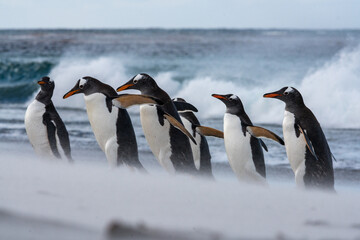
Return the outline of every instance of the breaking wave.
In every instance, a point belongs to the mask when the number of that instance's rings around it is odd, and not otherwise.
[[[286,85],[296,87],[302,94],[307,105],[314,113],[323,126],[341,128],[360,128],[360,46],[352,49],[345,49],[340,52],[329,61],[316,69],[309,69],[308,73],[301,80],[293,79],[253,83],[240,79],[236,82],[225,79],[216,79],[210,76],[199,76],[180,82],[174,79],[175,72],[161,72],[153,76],[161,87],[174,97],[182,97],[193,104],[199,109],[198,116],[202,118],[219,118],[223,116],[225,107],[221,102],[211,97],[211,94],[216,93],[222,94],[231,93],[238,95],[242,100],[246,110],[251,119],[256,123],[281,124],[283,116],[284,104],[280,101],[262,98],[263,93],[277,90]],[[53,99],[56,106],[80,108],[84,108],[84,101],[82,96],[75,96],[66,100],[62,99],[63,94],[72,88],[78,79],[84,76],[92,76],[116,88],[138,73],[129,73],[120,58],[108,56],[103,56],[92,59],[62,58],[58,64],[53,67],[48,75],[56,81],[56,87]],[[24,88],[21,84],[18,88]]]

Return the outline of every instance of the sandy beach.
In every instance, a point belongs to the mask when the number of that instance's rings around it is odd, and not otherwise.
[[[80,161],[70,164],[63,162],[54,162],[36,159],[30,148],[25,146],[15,157],[14,150],[8,146],[9,151],[0,158],[0,239],[104,239],[112,238],[127,239],[356,239],[360,237],[360,225],[359,212],[360,190],[355,187],[337,187],[337,193],[298,190],[289,180],[278,181],[274,179],[269,181],[269,187],[263,187],[241,184],[225,170],[223,175],[218,173],[215,181],[206,180],[188,176],[171,176],[155,167],[151,167],[147,175],[124,168],[111,169],[102,162],[90,162]]]

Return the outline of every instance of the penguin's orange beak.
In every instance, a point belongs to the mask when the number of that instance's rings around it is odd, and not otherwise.
[[[226,97],[225,97],[221,95],[216,94],[212,94],[212,98],[213,97],[220,99],[225,99],[226,101]]]
[[[65,99],[79,92],[81,90],[79,89],[74,89],[76,90],[71,90],[63,96],[63,99]]]
[[[116,91],[119,92],[127,89],[133,86],[135,84],[126,84],[122,86],[119,87],[119,89],[118,87]]]
[[[275,98],[283,95],[276,93],[266,93],[268,94],[264,94],[263,97],[266,98]]]
[[[46,82],[42,81],[41,81],[36,82],[40,85],[46,84]]]

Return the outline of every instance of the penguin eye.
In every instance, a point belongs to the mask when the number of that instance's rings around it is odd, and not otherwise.
[[[288,95],[290,93],[288,92],[284,92],[284,95]]]
[[[133,82],[135,84],[137,84],[138,80],[136,79],[134,79]]]
[[[83,89],[84,85],[79,85],[79,88],[82,89]]]

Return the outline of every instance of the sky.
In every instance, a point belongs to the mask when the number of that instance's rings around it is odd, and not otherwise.
[[[308,29],[360,29],[360,0],[100,0],[53,0],[0,0],[0,29],[23,28],[285,28]]]

